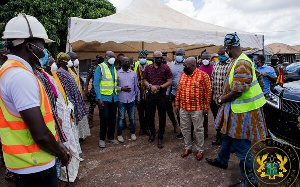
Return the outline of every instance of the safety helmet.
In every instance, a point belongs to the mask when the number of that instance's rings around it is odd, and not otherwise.
[[[28,15],[22,13],[22,14],[17,15],[19,16],[13,18],[6,24],[5,29],[3,33],[3,39],[19,39],[19,41],[16,45],[23,43],[25,38],[37,38],[44,39],[45,43],[50,43],[55,41],[49,39],[45,29],[44,27],[35,17]]]

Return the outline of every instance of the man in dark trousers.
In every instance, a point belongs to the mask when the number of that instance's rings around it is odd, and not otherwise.
[[[167,65],[162,63],[163,61],[162,53],[159,51],[154,51],[154,63],[147,66],[144,72],[144,83],[147,88],[148,93],[147,94],[147,110],[146,114],[149,121],[149,125],[151,134],[148,141],[153,142],[155,137],[155,126],[154,122],[156,107],[158,108],[159,121],[158,144],[158,148],[163,148],[163,137],[165,129],[166,123],[166,98],[165,100],[166,95],[166,91],[167,87],[171,85],[172,81],[172,74],[170,69]]]

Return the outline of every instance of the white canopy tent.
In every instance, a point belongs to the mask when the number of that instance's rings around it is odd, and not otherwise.
[[[68,36],[68,42],[67,51],[71,50],[77,53],[80,59],[94,59],[97,54],[103,53],[108,50],[112,50],[116,53],[123,53],[128,56],[136,59],[138,52],[142,49],[146,49],[151,52],[158,50],[169,52],[174,52],[177,47],[185,47],[187,55],[199,55],[199,50],[208,47],[223,45],[224,37],[227,33],[237,32],[241,40],[241,46],[246,47],[259,49],[263,49],[263,35],[258,35],[246,32],[218,26],[196,20],[182,14],[166,5],[159,0],[132,0],[132,3],[121,11],[109,16],[97,19],[83,19],[75,17],[70,18]],[[216,46],[214,51],[216,51]]]

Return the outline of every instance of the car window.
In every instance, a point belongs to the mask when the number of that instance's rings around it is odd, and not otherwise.
[[[287,66],[286,69],[288,72],[294,72],[298,69],[300,68],[300,63],[299,62],[297,63],[293,63]]]

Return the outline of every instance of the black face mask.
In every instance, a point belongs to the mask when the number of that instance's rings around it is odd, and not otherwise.
[[[159,57],[155,57],[155,63],[159,66],[160,66],[163,60],[163,58]]]
[[[183,70],[186,75],[191,75],[192,74],[191,70],[186,67],[185,66]]]
[[[126,70],[128,70],[130,66],[130,63],[124,63],[122,67]]]

